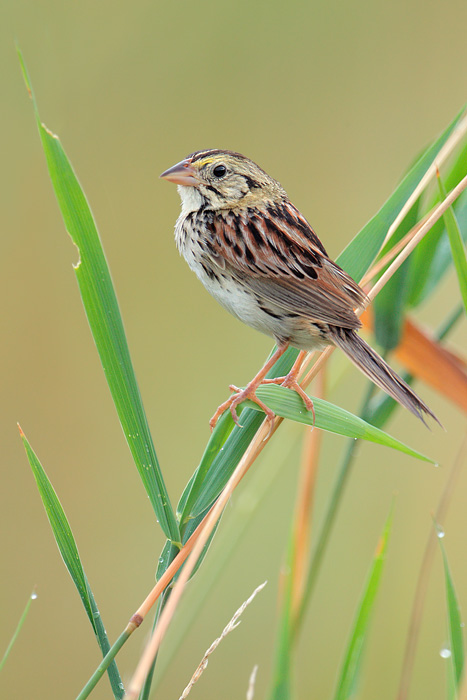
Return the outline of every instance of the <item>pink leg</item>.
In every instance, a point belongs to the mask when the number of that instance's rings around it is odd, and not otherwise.
[[[267,418],[271,423],[275,415],[256,395],[256,389],[262,384],[270,384],[270,383],[282,385],[296,391],[302,399],[308,411],[312,411],[314,425],[315,419],[314,405],[312,401],[298,383],[297,378],[306,355],[306,351],[301,351],[289,373],[285,376],[271,379],[265,379],[265,376],[275,363],[285,352],[290,344],[286,343],[282,345],[279,345],[275,352],[258,373],[243,390],[233,385],[228,388],[235,393],[220,405],[210,421],[211,431],[215,426],[218,420],[225,410],[230,409],[234,422],[240,427],[239,419],[235,409],[241,403],[247,399],[254,401],[265,413]]]
[[[284,354],[288,347],[288,343],[278,345],[276,350],[271,357],[257,374],[242,391],[232,384],[229,388],[235,393],[219,406],[209,423],[212,431],[220,417],[229,407],[234,421],[241,428],[235,408],[248,398],[258,404],[265,413],[267,418],[271,421],[274,417],[274,413],[261,401],[256,396],[256,389],[264,382],[264,378],[267,373],[274,365],[279,358]]]
[[[273,383],[284,386],[293,390],[301,397],[308,411],[311,411],[313,416],[313,426],[315,422],[315,414],[313,402],[298,383],[297,378],[304,360],[307,354],[307,351],[301,350],[297,358],[289,373],[284,376],[271,379],[264,379],[262,383],[267,384]]]

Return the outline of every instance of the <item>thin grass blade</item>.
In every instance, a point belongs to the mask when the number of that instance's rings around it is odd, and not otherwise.
[[[37,595],[34,589],[30,596],[29,596],[28,600],[11,639],[3,656],[0,662],[0,672],[1,672],[15,643],[28,614],[32,601],[36,599]]]
[[[270,700],[290,700],[293,698],[292,689],[292,675],[293,653],[294,642],[293,635],[292,587],[292,572],[289,567],[291,563],[292,552],[289,548],[288,557],[288,567],[289,574],[286,581],[281,602],[281,613],[277,638],[277,647],[275,655],[275,665],[272,686],[269,696]]]
[[[31,85],[21,54],[19,55],[25,81],[32,99],[37,123],[51,179],[66,228],[79,251],[80,258],[75,271],[87,317],[124,433],[143,483],[165,535],[177,543],[180,539],[178,527],[159,465],[130,356],[118,303],[105,256],[93,217],[84,193],[57,136],[51,133],[41,122]]]
[[[393,511],[392,507],[377,546],[374,557],[361,600],[358,606],[351,632],[333,700],[346,700],[352,696],[356,687],[361,667],[364,644],[366,640],[377,594],[381,579],[392,521]]]
[[[62,506],[45,471],[23,432],[20,427],[20,432],[29,462],[56,542],[63,560],[79,594],[103,655],[111,648],[93,595],[82,566],[77,546],[74,537]],[[108,669],[109,678],[116,700],[123,698],[124,692],[123,685],[115,662],[114,660]]]
[[[463,626],[458,599],[449,566],[445,548],[443,542],[444,532],[435,522],[435,527],[442,554],[445,578],[446,598],[450,650],[450,660],[453,680],[454,682],[454,696],[457,697],[457,693],[460,688],[460,682],[462,678],[465,660],[465,654],[463,634]]]
[[[465,249],[457,220],[452,207],[444,213],[444,219],[451,249],[452,257],[457,275],[461,295],[466,313],[467,313],[467,261]],[[447,195],[438,171],[438,181],[441,197],[444,199]]]

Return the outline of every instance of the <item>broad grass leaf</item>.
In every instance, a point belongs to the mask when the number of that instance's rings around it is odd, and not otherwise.
[[[322,399],[313,398],[315,413],[314,427],[346,437],[366,440],[395,449],[422,460],[433,463],[433,460],[404,444],[392,436],[342,408]],[[306,425],[313,426],[313,415],[304,407],[303,402],[296,392],[281,386],[271,385],[258,387],[257,396],[277,415]],[[256,406],[255,410],[261,411],[257,405],[247,400],[247,405]]]
[[[124,433],[142,481],[161,526],[166,536],[177,542],[181,539],[178,527],[159,465],[130,356],[118,303],[99,235],[87,200],[70,163],[57,136],[51,133],[41,122],[28,75],[20,54],[20,60],[26,85],[33,100],[35,115],[52,183],[66,228],[79,251],[80,258],[75,271],[89,324]]]

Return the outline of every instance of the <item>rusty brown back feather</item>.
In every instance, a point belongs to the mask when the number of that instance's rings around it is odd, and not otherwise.
[[[227,268],[230,273],[254,292],[289,311],[293,311],[313,321],[317,320],[344,328],[357,329],[361,324],[353,310],[365,300],[365,294],[352,278],[327,256],[326,251],[310,225],[289,200],[276,203],[266,203],[264,207],[242,208],[238,210],[213,211],[205,210],[200,213],[209,231],[208,251],[213,261],[221,268]]]

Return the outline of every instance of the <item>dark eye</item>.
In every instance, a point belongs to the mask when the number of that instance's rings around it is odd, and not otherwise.
[[[222,164],[218,164],[220,165],[215,166],[212,171],[214,176],[217,178],[221,178],[222,177],[226,174],[227,170],[226,166]]]

